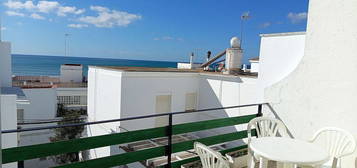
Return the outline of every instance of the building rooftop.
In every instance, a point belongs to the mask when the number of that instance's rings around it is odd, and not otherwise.
[[[29,102],[29,101],[24,93],[21,88],[17,87],[1,87],[0,90],[1,90],[1,94],[4,95],[16,95],[17,97],[17,98],[16,102],[20,104],[28,104]]]
[[[270,37],[281,36],[285,36],[300,35],[304,35],[307,33],[305,32],[286,32],[282,33],[276,33],[264,34],[260,34],[261,37]]]
[[[122,71],[127,72],[166,72],[185,73],[199,73],[216,75],[233,76],[239,76],[252,77],[256,77],[256,74],[254,74],[247,72],[242,72],[235,74],[223,74],[223,72],[205,71],[201,68],[193,69],[186,69],[168,68],[162,68],[144,67],[135,67],[109,66],[90,66],[88,67],[100,68],[105,69]]]
[[[62,65],[69,66],[83,66],[80,64],[64,64]]]
[[[250,61],[259,61],[259,57],[255,57],[250,59],[248,60]]]

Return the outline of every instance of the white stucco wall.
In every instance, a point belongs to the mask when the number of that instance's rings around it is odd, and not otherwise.
[[[251,62],[250,67],[251,65],[250,72],[254,73],[258,73],[259,71],[259,62],[257,61],[251,61],[250,64]]]
[[[61,65],[60,74],[60,81],[63,82],[76,82],[74,83],[82,82],[83,74],[83,67],[81,64],[80,66],[74,65]]]
[[[35,122],[39,120],[54,119],[56,116],[57,99],[56,98],[56,90],[53,88],[37,88],[35,89],[23,89],[23,91],[30,102],[30,104],[26,105],[19,105],[19,108],[24,109],[24,122]],[[53,130],[41,130],[39,131],[23,132],[19,134],[20,136],[19,146],[24,146],[37,144],[48,143],[50,142],[49,138],[54,135]],[[37,159],[28,160],[24,161],[25,168],[48,167],[55,165],[52,160],[48,157],[49,158],[43,160]],[[36,127],[40,125],[23,125],[20,127],[25,128]],[[41,125],[41,126],[52,125],[56,125],[54,124]]]
[[[19,108],[24,109],[24,121],[19,122],[35,122],[41,120],[56,119],[57,105],[57,96],[82,96],[86,97],[87,93],[87,88],[35,88],[31,89],[22,89],[30,103],[31,104],[22,104],[18,105]],[[19,146],[24,146],[37,144],[46,143],[50,142],[49,138],[54,136],[53,130],[42,130],[38,131],[25,132],[21,133],[20,134]],[[26,168],[49,167],[56,165],[48,156],[46,160],[45,158],[40,159],[25,160],[24,164]],[[36,127],[40,125],[22,125],[22,128]],[[53,124],[42,124],[41,126],[57,125],[55,123]]]
[[[257,78],[241,77],[237,77],[217,75],[218,76],[210,75],[201,75],[200,79],[199,88],[200,89],[199,96],[199,109],[222,107],[233,106],[247,104],[253,104],[257,102],[257,98],[261,96],[257,89]],[[234,109],[219,110],[213,111],[209,111],[202,113],[197,114],[199,120],[205,120],[238,116],[257,113],[257,107],[244,107],[246,108]],[[246,129],[246,125],[242,125],[229,128],[217,129],[208,134],[200,134],[203,136],[211,135],[219,133],[225,133]]]
[[[8,42],[0,42],[0,76],[1,80],[0,80],[2,88],[3,87],[11,87],[12,85],[12,71],[11,66],[12,68],[11,59],[11,44]]]
[[[260,53],[259,58],[259,90],[264,93],[264,89],[281,80],[290,74],[297,66],[301,60],[304,54],[305,40],[305,32],[295,32],[291,33],[265,34],[261,35]],[[261,97],[260,101],[263,101],[263,97]]]
[[[56,90],[53,88],[36,88],[34,89],[23,89],[23,91],[30,102],[30,104],[28,105],[19,105],[20,108],[24,109],[24,119],[28,120],[39,119],[51,119],[55,118],[56,114],[57,101],[57,97]]]
[[[120,118],[121,116],[120,110],[121,106],[121,73],[109,71],[102,69],[96,69],[90,67],[88,73],[88,108],[87,106],[88,113],[88,121],[97,121],[113,119]],[[109,123],[93,125],[87,127],[87,135],[90,136],[106,135],[118,130],[119,122],[115,123]],[[98,148],[94,150],[90,150],[90,158],[94,158],[108,156],[110,153],[110,147],[104,147],[102,148]]]
[[[258,95],[257,89],[257,79],[224,75],[217,75],[194,73],[168,72],[129,72],[99,67],[90,67],[88,78],[88,116],[91,121],[95,121],[155,114],[156,96],[161,95],[171,95],[171,112],[180,111],[185,111],[186,93],[197,93],[197,108],[199,109],[238,105],[241,104],[256,103]],[[94,136],[108,134],[115,131],[135,130],[140,129],[155,127],[155,119],[152,118],[148,119],[143,119],[132,121],[125,121],[118,123],[102,124],[90,126],[88,130],[88,136]],[[225,111],[207,112],[207,114],[197,114],[179,115],[174,117],[174,123],[181,123],[192,122],[200,120],[215,119],[230,116],[237,116],[247,114],[252,114],[257,112],[257,107],[252,108],[236,109],[230,109]],[[92,150],[91,154],[92,158],[107,156],[112,154],[109,147]],[[222,129],[226,132],[236,131],[230,128],[228,129]],[[239,127],[235,129],[244,129]]]
[[[201,64],[197,64],[197,63],[192,64],[192,68],[190,63],[177,63],[177,68],[180,69],[192,69],[199,68]]]
[[[349,0],[326,0],[322,3],[318,0],[310,0],[305,52],[304,56],[296,69],[288,76],[279,82],[266,89],[265,94],[265,99],[270,102],[275,110],[293,133],[295,137],[303,139],[309,139],[315,131],[322,127],[329,126],[339,127],[347,130],[357,137],[356,130],[357,125],[356,120],[357,116],[355,104],[357,97],[357,79],[354,77],[357,72],[357,28],[357,1]],[[342,159],[342,168],[348,168],[357,167],[357,152],[353,155]]]
[[[4,130],[10,130],[17,129],[17,113],[16,100],[17,96],[15,95],[0,95],[1,104],[0,109],[1,107],[1,129]],[[18,146],[18,138],[17,133],[11,133],[9,134],[2,134],[1,140],[2,140],[1,144],[3,149],[5,148],[16,147]],[[17,163],[8,163],[10,164],[5,164],[4,163],[3,168],[17,168]]]

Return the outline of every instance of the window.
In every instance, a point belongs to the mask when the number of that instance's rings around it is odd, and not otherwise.
[[[185,110],[187,111],[196,110],[197,108],[197,94],[195,93],[187,93],[186,96],[186,101]]]
[[[81,103],[80,98],[81,100],[81,96],[59,96],[57,97],[58,103],[58,104],[69,105],[80,105]]]

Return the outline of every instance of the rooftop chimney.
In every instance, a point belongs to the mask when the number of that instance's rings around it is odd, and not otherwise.
[[[190,69],[193,69],[193,65],[194,53],[192,51],[190,58]]]
[[[242,62],[241,61],[243,55],[243,51],[242,51],[239,38],[235,37],[233,37],[230,42],[231,46],[231,48],[226,49],[226,62],[225,67],[226,71],[225,74],[232,74],[232,73],[241,71]]]

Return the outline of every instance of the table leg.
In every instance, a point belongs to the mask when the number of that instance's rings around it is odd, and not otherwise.
[[[260,159],[259,168],[267,168],[268,164],[268,160],[262,157],[260,157]]]
[[[255,168],[255,160],[253,156],[254,155],[249,154],[251,155],[248,155],[248,166],[246,167],[251,168]]]

